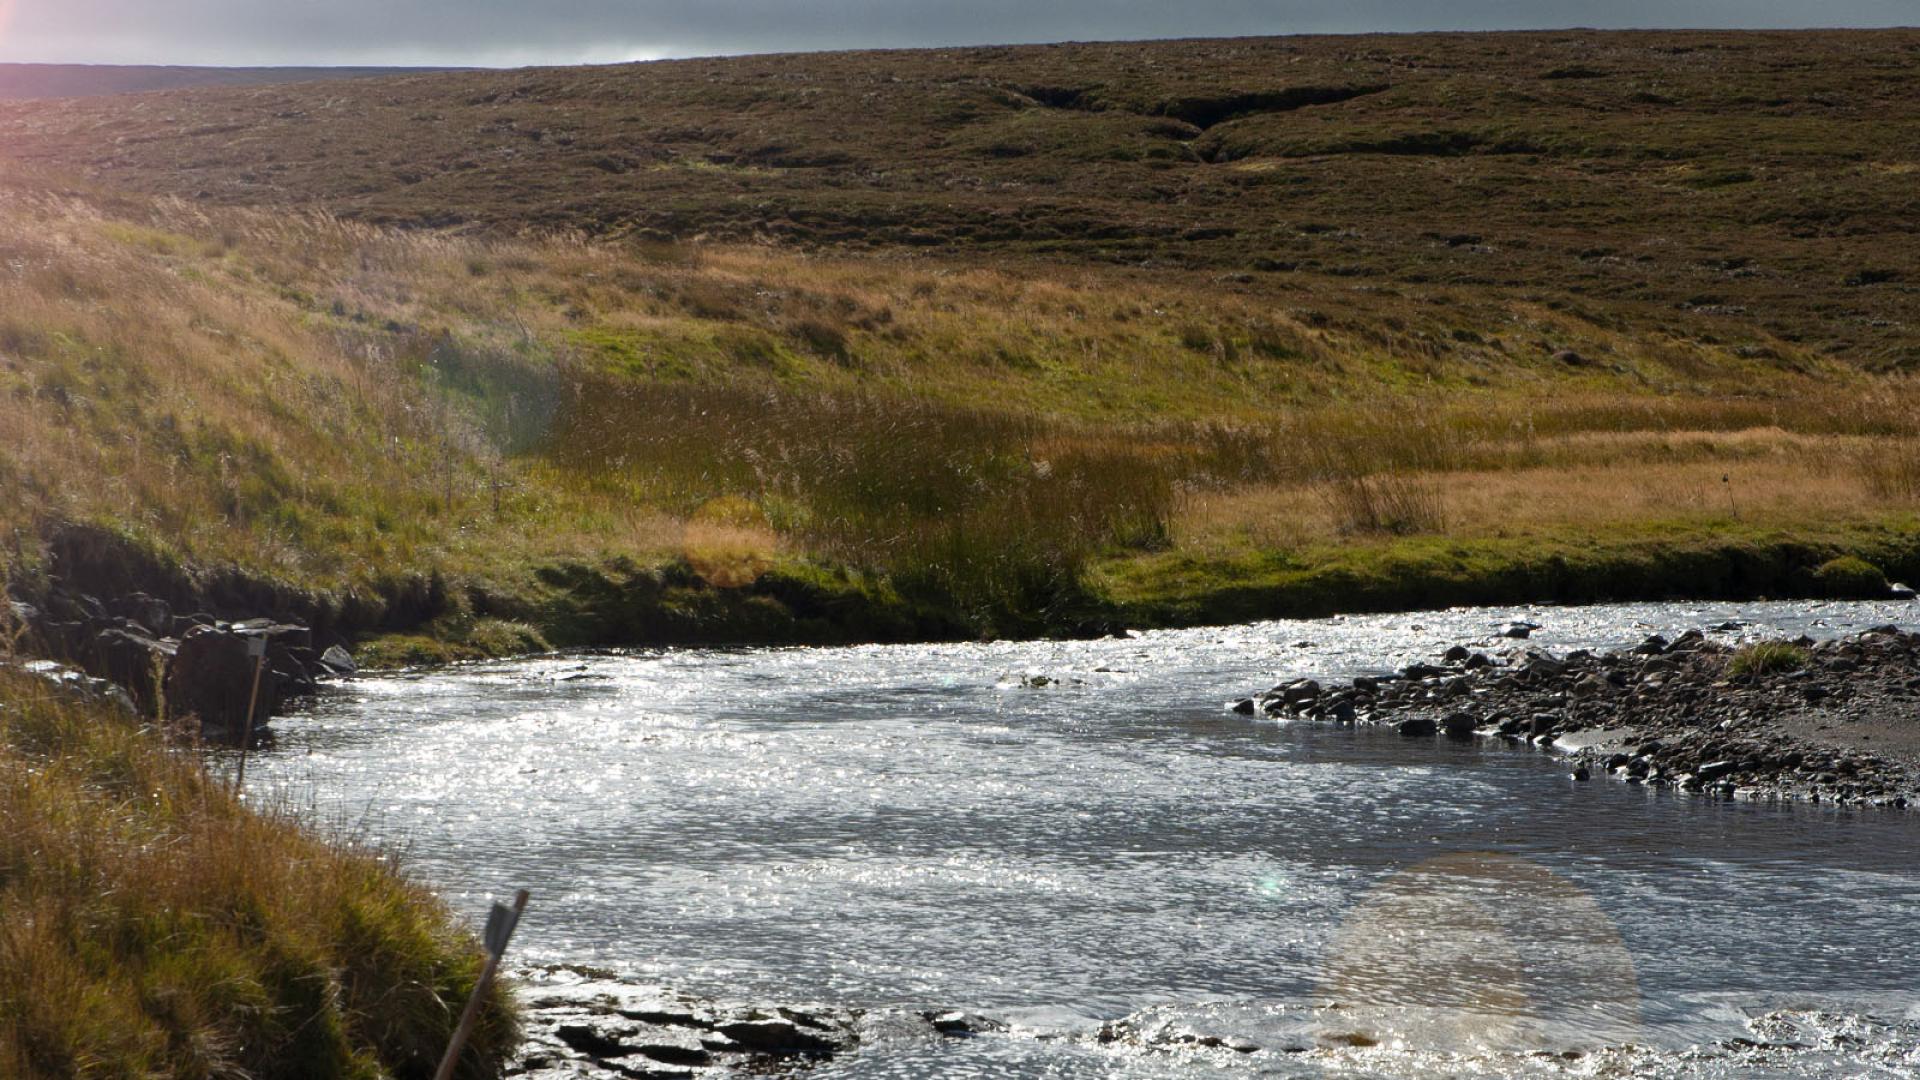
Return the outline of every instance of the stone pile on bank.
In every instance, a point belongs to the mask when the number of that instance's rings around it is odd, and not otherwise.
[[[1631,783],[1663,785],[1726,797],[1764,797],[1898,808],[1920,801],[1920,635],[1887,625],[1839,640],[1793,642],[1735,648],[1694,629],[1670,641],[1657,635],[1626,651],[1597,655],[1583,650],[1557,655],[1537,647],[1513,646],[1492,653],[1455,645],[1434,663],[1415,663],[1393,674],[1358,678],[1343,686],[1323,687],[1314,680],[1293,680],[1231,705],[1237,713],[1322,722],[1391,725],[1408,737],[1497,738],[1559,750],[1574,758],[1576,780],[1604,774]]]
[[[37,604],[8,599],[1,624],[10,652],[41,658],[25,666],[66,692],[116,701],[144,716],[197,721],[203,738],[231,742],[241,738],[254,692],[254,642],[264,642],[265,658],[253,715],[257,731],[290,700],[315,693],[321,679],[354,674],[355,663],[340,643],[317,644],[308,626],[264,618],[230,621],[205,613],[176,614],[164,600],[140,592],[104,599],[76,591],[55,590]]]

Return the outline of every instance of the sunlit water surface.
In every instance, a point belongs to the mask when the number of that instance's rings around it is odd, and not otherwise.
[[[1390,669],[1460,642],[1510,646],[1491,634],[1513,616],[1543,624],[1531,643],[1555,650],[1628,645],[1647,634],[1740,620],[1722,639],[1786,632],[1825,635],[1920,617],[1913,604],[1768,604],[1470,610],[1258,624],[1094,641],[771,650],[676,650],[544,658],[350,682],[329,691],[306,714],[277,720],[278,745],[248,766],[255,797],[278,798],[403,853],[409,869],[471,915],[521,885],[535,898],[514,950],[516,962],[585,964],[725,1000],[967,1008],[1014,1022],[1013,1033],[965,1040],[883,1039],[815,1074],[838,1077],[1307,1075],[1912,1076],[1920,1072],[1920,815],[1720,802],[1609,782],[1578,783],[1541,751],[1230,715],[1223,703],[1291,676],[1339,677]],[[1260,1052],[1096,1041],[1094,1031],[1124,1016],[1141,1032],[1250,1040]]]

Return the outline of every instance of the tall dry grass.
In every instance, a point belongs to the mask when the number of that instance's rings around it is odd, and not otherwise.
[[[1543,465],[1460,469],[1416,475],[1445,530],[1433,534],[1457,538],[1625,536],[1638,532],[1651,538],[1688,523],[1704,528],[1750,528],[1816,534],[1844,524],[1882,521],[1911,510],[1912,503],[1891,498],[1855,464],[1881,444],[1867,437],[1799,436],[1775,430],[1726,434],[1711,432],[1613,436],[1593,433],[1570,437],[1569,453],[1554,448]],[[1354,528],[1352,508],[1327,495],[1325,483],[1310,477],[1199,494],[1185,502],[1173,535],[1177,549],[1217,556],[1235,551],[1290,550],[1365,540],[1364,531]]]
[[[581,483],[604,485],[697,519],[722,500],[751,506],[753,515],[817,557],[885,571],[902,591],[984,616],[1036,615],[1074,599],[1083,565],[1097,552],[1163,546],[1175,500],[1169,464],[1127,439],[1015,415],[875,395],[796,393],[727,386],[662,385],[583,377],[570,401],[551,453],[578,472]]]
[[[407,881],[386,855],[320,839],[283,813],[247,807],[202,768],[198,758],[171,751],[124,715],[64,700],[35,679],[0,665],[0,930],[0,1074],[20,1079],[113,1076],[326,1078],[429,1075],[478,974],[479,949],[431,893]],[[492,997],[465,1076],[492,1076],[517,1035],[503,996]]]
[[[1920,505],[1920,440],[1906,439],[1885,439],[1857,450],[1851,459],[1856,470],[1876,497],[1898,505],[1911,506]]]

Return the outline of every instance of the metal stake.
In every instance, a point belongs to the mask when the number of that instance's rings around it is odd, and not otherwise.
[[[466,1005],[443,1059],[435,1075],[435,1080],[452,1080],[460,1053],[477,1020],[481,1002],[495,975],[508,943],[528,902],[529,890],[521,889],[516,892],[511,908],[497,902],[493,905],[483,939],[487,955],[479,978]]]
[[[266,638],[262,635],[248,638],[248,653],[256,658],[256,666],[247,710],[241,755],[235,785],[236,790],[243,790],[246,766],[253,732],[255,711],[266,659]]]

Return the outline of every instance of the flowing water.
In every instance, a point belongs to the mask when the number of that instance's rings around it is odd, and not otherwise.
[[[1012,1022],[1012,1032],[962,1040],[882,1039],[814,1074],[826,1077],[1011,1076],[1913,1076],[1920,1073],[1920,814],[1722,802],[1610,782],[1574,783],[1549,754],[1495,743],[1404,739],[1386,730],[1285,723],[1230,714],[1223,703],[1292,676],[1338,677],[1387,670],[1461,642],[1508,646],[1490,635],[1513,616],[1543,624],[1531,643],[1554,650],[1627,645],[1646,635],[1739,620],[1721,639],[1920,623],[1914,604],[1760,603],[1450,611],[1256,624],[1092,641],[799,649],[671,650],[549,657],[353,681],[328,691],[306,714],[277,720],[278,746],[249,765],[253,788],[402,852],[410,869],[471,915],[521,885],[535,893],[513,959],[599,966],[645,982],[742,1002],[965,1008]],[[1128,1038],[1102,1043],[1094,1033],[1121,1018]],[[1262,1048],[1245,1053],[1192,1041],[1209,1036]]]

